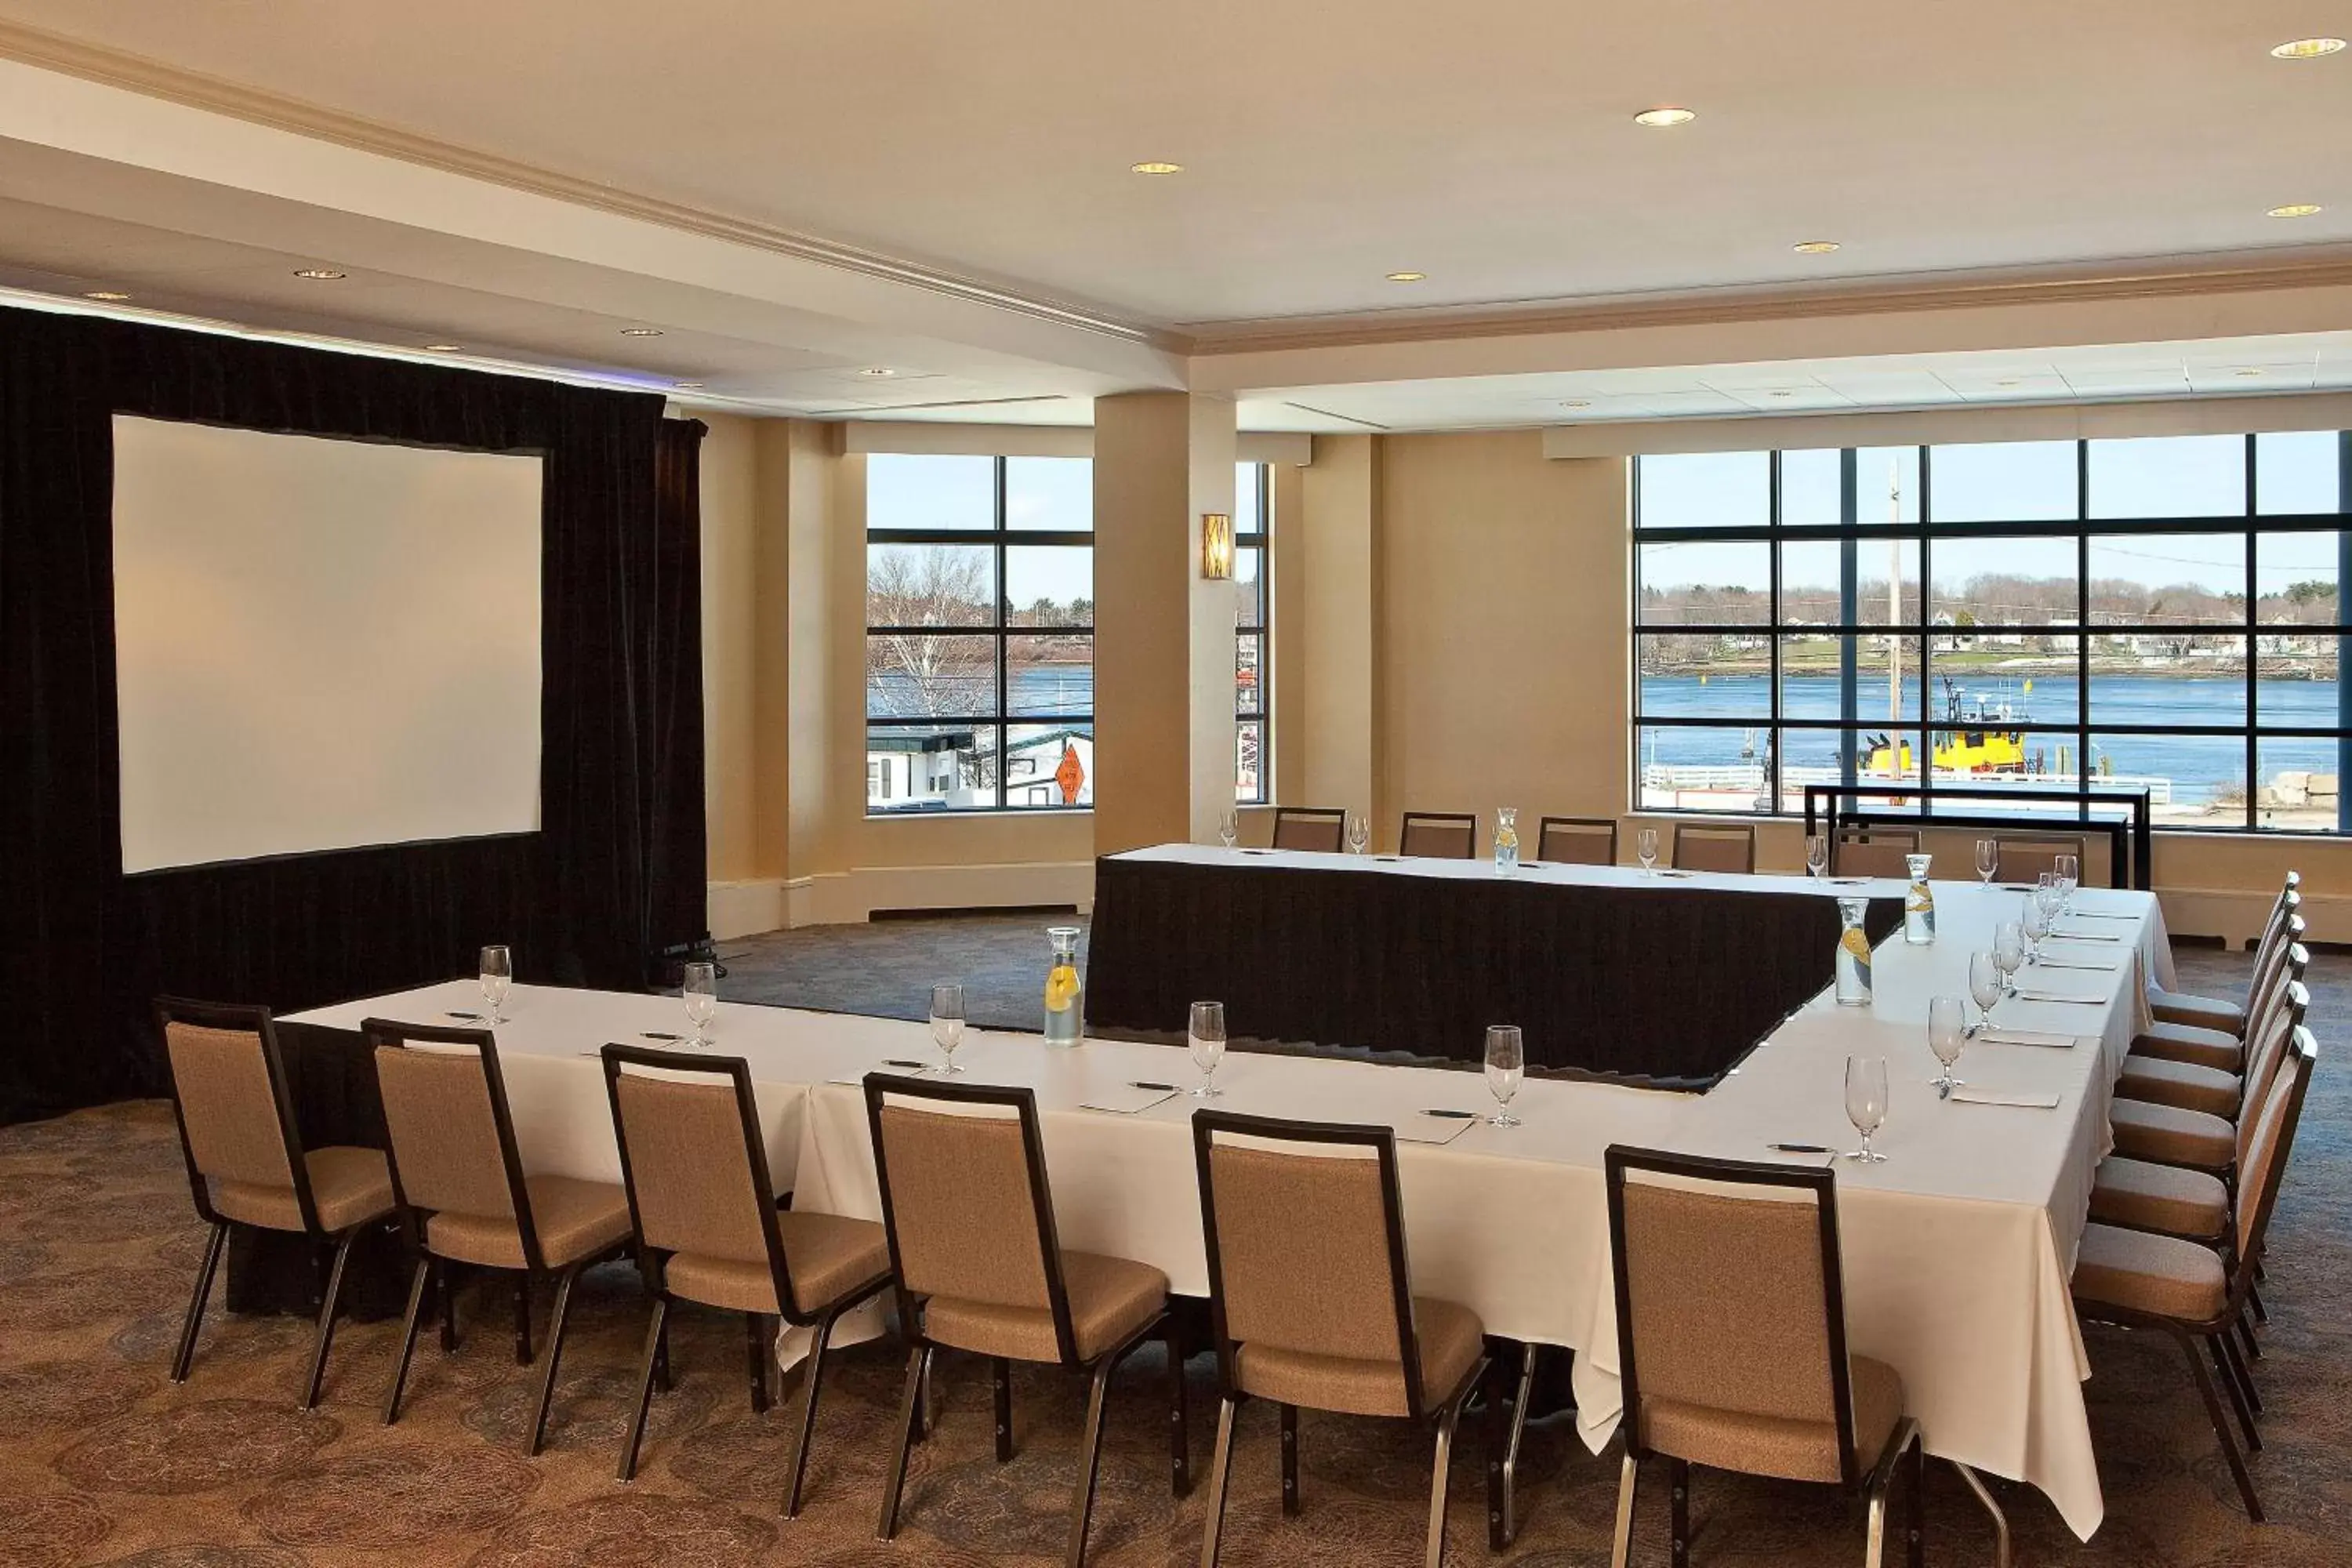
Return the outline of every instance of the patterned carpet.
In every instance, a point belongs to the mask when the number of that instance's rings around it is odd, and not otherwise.
[[[630,1272],[607,1268],[583,1285],[546,1454],[532,1461],[519,1451],[535,1373],[514,1364],[509,1298],[467,1299],[467,1338],[451,1357],[425,1339],[397,1427],[378,1420],[395,1325],[345,1324],[319,1413],[296,1410],[308,1323],[212,1314],[188,1384],[171,1386],[165,1371],[201,1247],[166,1105],[150,1101],[0,1131],[0,1565],[230,1568],[466,1563],[477,1568],[706,1568],[754,1563],[969,1565],[1051,1560],[1060,1552],[1082,1389],[1051,1370],[1017,1373],[1019,1458],[1002,1470],[992,1461],[985,1367],[947,1360],[939,1436],[915,1451],[900,1540],[873,1540],[899,1359],[884,1342],[831,1362],[803,1518],[786,1524],[777,1511],[787,1420],[751,1414],[740,1319],[689,1312],[676,1323],[677,1390],[658,1398],[640,1479],[625,1487],[611,1479],[644,1315]],[[2263,1387],[2272,1405],[2256,1473],[2275,1524],[2246,1523],[2176,1355],[2165,1343],[2094,1330],[2090,1396],[2107,1491],[2108,1522],[2091,1544],[2075,1543],[2038,1494],[2001,1484],[2024,1562],[2137,1568],[2291,1568],[2345,1563],[2352,1527],[2352,1152],[2345,1138],[2352,1071],[2324,1060],[2277,1227]],[[1245,1411],[1224,1558],[1230,1564],[1354,1568],[1416,1563],[1426,1493],[1426,1437],[1399,1423],[1307,1415],[1302,1421],[1303,1517],[1286,1523],[1279,1510],[1273,1410]],[[1452,1561],[1559,1568],[1605,1562],[1616,1464],[1587,1455],[1560,1421],[1531,1430],[1521,1541],[1503,1558],[1486,1553],[1474,1416],[1454,1474]],[[1168,1568],[1197,1560],[1202,1503],[1167,1497],[1155,1352],[1121,1376],[1110,1416],[1093,1562]],[[1694,1489],[1695,1563],[1724,1566],[1858,1563],[1859,1517],[1827,1490],[1701,1475]],[[1990,1560],[1984,1519],[1941,1467],[1929,1500],[1929,1559],[1939,1563]],[[2242,980],[2243,956],[2184,951],[2183,980],[2216,994]],[[2315,1017],[2335,1018],[2352,994],[2352,959],[2320,958]],[[1640,1518],[1637,1562],[1666,1563],[1662,1487]],[[1207,1462],[1212,1367],[1193,1362],[1196,1468]]]

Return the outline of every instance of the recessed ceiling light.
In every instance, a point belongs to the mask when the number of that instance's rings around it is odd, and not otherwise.
[[[344,271],[328,268],[307,268],[295,270],[293,275],[300,279],[310,280],[342,280],[348,276]]]
[[[703,390],[706,384],[698,381],[681,381],[674,384],[674,389],[687,391]]]
[[[1768,392],[1768,396],[1774,398],[1790,398],[1795,395],[1794,391],[1784,389],[1774,389]]]
[[[2344,50],[2347,41],[2339,37],[2320,37],[2297,39],[2277,45],[2270,50],[2272,56],[2280,59],[2297,60],[2320,58]]]
[[[1581,409],[1590,407],[1591,404],[1590,399],[1578,398],[1564,400],[1560,405],[1563,408],[1573,409]]]
[[[2000,388],[2013,388],[2021,384],[2021,380],[2018,378],[2007,378],[1997,381],[1996,385]]]
[[[1158,161],[1146,161],[1130,164],[1131,173],[1142,175],[1172,175],[1182,172],[1183,165],[1172,162]]]
[[[1826,240],[1809,240],[1797,243],[1791,247],[1796,253],[1807,255],[1819,255],[1837,252],[1841,247],[1840,242]]]
[[[2259,378],[2266,373],[2260,367],[2241,367],[2232,372],[2235,376],[2242,378]]]
[[[2287,219],[2305,217],[2317,215],[2324,210],[2321,205],[2315,204],[2291,204],[2268,209],[2266,216],[2273,218]]]
[[[634,327],[621,330],[621,335],[636,338],[653,338],[664,335],[663,330],[646,327]]]
[[[1685,107],[1664,106],[1641,111],[1633,117],[1635,123],[1645,127],[1659,128],[1679,126],[1692,121],[1696,117],[1696,112]]]
[[[463,345],[450,342],[438,342],[422,345],[422,352],[442,353],[461,352]]]
[[[1416,270],[1398,270],[1385,274],[1386,280],[1398,283],[1409,283],[1425,280],[1427,275],[1423,272]]]
[[[85,292],[82,297],[90,300],[105,302],[123,302],[131,300],[133,297],[129,293],[118,290],[98,289]]]
[[[882,378],[893,376],[897,374],[894,369],[885,366],[875,366],[862,369],[858,374],[866,376]]]

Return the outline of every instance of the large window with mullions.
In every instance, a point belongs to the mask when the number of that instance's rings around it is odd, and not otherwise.
[[[2352,828],[2343,787],[2352,771],[2352,711],[2339,680],[2343,580],[2352,542],[2352,433],[2298,433],[1656,456],[1636,459],[1634,491],[1634,784],[1641,810],[1801,811],[1805,784],[1887,782],[1892,800],[1960,784],[2057,792],[2114,785],[2148,789],[2161,826],[2339,832]]]

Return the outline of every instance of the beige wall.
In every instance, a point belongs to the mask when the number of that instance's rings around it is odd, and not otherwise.
[[[713,882],[741,881],[759,875],[755,826],[755,647],[761,626],[754,574],[757,530],[755,420],[704,415],[709,432],[702,443],[700,480],[701,526],[700,574],[704,681],[708,875]]]

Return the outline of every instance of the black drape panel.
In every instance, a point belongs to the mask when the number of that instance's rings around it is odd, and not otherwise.
[[[705,736],[699,606],[700,449],[708,426],[697,420],[665,420],[656,451],[656,527],[654,533],[653,715],[640,729],[640,773],[651,793],[646,816],[652,836],[647,847],[650,878],[648,951],[707,931],[707,819],[704,805]]]
[[[630,988],[646,982],[648,952],[700,933],[700,746],[654,746],[683,692],[699,712],[695,520],[656,506],[661,399],[116,322],[0,310],[0,928],[7,1027],[0,1033],[0,1122],[156,1089],[163,1083],[147,1001],[161,990],[296,1008],[470,972],[480,943],[509,942],[521,977]],[[111,418],[117,413],[296,433],[543,457],[541,828],[533,834],[305,856],[126,877],[121,874],[111,554]],[[678,867],[673,847],[692,836],[695,863]],[[690,870],[693,908],[667,879]],[[646,768],[657,750],[666,775],[654,782]]]

